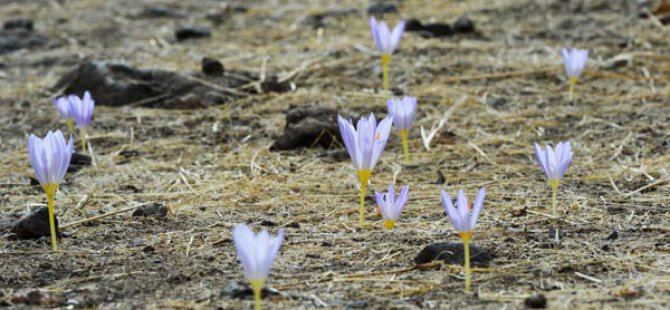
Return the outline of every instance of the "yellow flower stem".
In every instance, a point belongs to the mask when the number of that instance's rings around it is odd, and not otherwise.
[[[255,310],[261,310],[262,308],[261,298],[262,288],[264,284],[264,280],[250,280],[250,284],[251,284],[254,296],[254,306]]]
[[[365,204],[365,195],[368,181],[371,175],[372,171],[369,169],[363,169],[357,171],[357,175],[361,184],[360,201],[360,207],[359,211],[360,215],[360,223],[362,227],[364,224],[365,219],[364,218],[365,212],[364,208]]]
[[[462,232],[461,231],[460,236],[464,243],[465,275],[465,290],[467,293],[470,289],[471,279],[470,254],[470,242],[472,235],[472,231]]]
[[[403,149],[404,157],[405,161],[409,162],[409,155],[408,136],[408,130],[404,129],[400,129],[402,130],[399,130],[400,137],[401,135]]]
[[[68,131],[70,135],[74,135],[75,131],[74,133],[75,128],[74,125],[74,120],[72,118],[68,118],[66,121],[66,125],[68,129]]]
[[[82,149],[82,153],[86,154],[86,141],[87,143],[86,136],[86,127],[81,127],[80,130],[81,137]]]
[[[383,88],[384,96],[385,100],[388,96],[389,95],[387,93],[389,89],[388,72],[388,67],[390,62],[391,56],[391,54],[387,53],[383,53],[381,57],[382,63],[383,84]]]
[[[568,81],[569,83],[569,101],[573,101],[575,98],[574,93],[574,89],[577,82],[577,78],[575,77],[570,77]]]
[[[549,181],[552,191],[552,201],[553,213],[553,217],[557,217],[557,192],[560,181],[557,179],[552,179]]]
[[[50,230],[53,253],[58,253],[58,242],[55,223],[54,206],[54,197],[56,192],[58,188],[58,184],[54,183],[49,183],[42,185],[47,197],[48,207],[48,211]]]

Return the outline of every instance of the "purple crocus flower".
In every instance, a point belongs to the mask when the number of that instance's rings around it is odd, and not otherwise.
[[[369,171],[373,170],[385,147],[389,136],[393,120],[392,116],[387,116],[377,125],[374,114],[371,113],[369,117],[361,117],[355,129],[351,120],[347,120],[338,115],[338,124],[343,141],[348,152],[357,171]]]
[[[95,104],[92,98],[90,93],[86,91],[83,97],[79,98],[78,96],[72,95],[68,96],[68,100],[70,103],[70,110],[71,116],[74,120],[77,128],[89,127],[91,122],[94,110]]]
[[[391,98],[387,100],[387,104],[388,114],[393,116],[393,121],[396,127],[400,130],[408,131],[412,126],[417,108],[417,98],[415,97],[406,96],[402,98]]]
[[[589,51],[585,49],[574,49],[574,48],[569,51],[563,47],[561,52],[564,62],[565,72],[568,77],[574,79],[578,78],[582,73],[585,67],[588,57]]]
[[[376,192],[375,196],[377,204],[384,220],[383,223],[384,227],[388,229],[393,229],[398,218],[403,210],[408,198],[409,185],[404,185],[402,188],[397,198],[396,196],[394,186],[390,185],[387,193]]]
[[[386,54],[392,54],[399,44],[401,38],[403,34],[405,26],[405,22],[404,20],[398,23],[391,32],[387,24],[383,21],[379,22],[372,16],[370,19],[370,27],[373,38],[378,49],[381,53]]]
[[[360,196],[360,207],[359,211],[360,219],[360,224],[364,225],[364,217],[365,195],[367,184],[372,172],[386,145],[390,132],[393,121],[393,117],[389,115],[385,118],[378,125],[372,112],[369,117],[363,117],[359,120],[356,129],[352,124],[351,120],[346,120],[338,114],[338,123],[342,139],[355,167],[357,171],[357,175],[361,185]]]
[[[61,116],[62,117],[66,119],[72,119],[70,104],[68,98],[63,96],[64,97],[57,97],[54,101],[54,105],[58,112]]]
[[[275,238],[271,238],[267,230],[263,230],[256,235],[247,225],[241,224],[235,227],[233,231],[233,239],[238,255],[240,261],[243,267],[246,278],[251,284],[254,295],[255,305],[255,309],[261,309],[261,294],[262,288],[268,276],[273,263],[278,253],[280,247],[283,241],[283,229],[279,230],[278,234]]]
[[[48,132],[45,138],[41,139],[35,135],[31,134],[28,141],[28,149],[30,161],[39,182],[43,187],[58,186],[61,182],[68,168],[73,151],[73,141],[72,136],[66,144],[63,134],[58,129],[54,132]]]
[[[463,190],[459,190],[456,202],[456,206],[453,205],[451,198],[448,193],[443,190],[441,191],[441,195],[443,206],[452,223],[463,240],[470,240],[478,219],[480,213],[483,207],[486,192],[485,188],[480,188],[480,189],[472,206],[472,214],[469,213],[469,204]]]
[[[256,235],[247,225],[240,224],[235,227],[233,231],[233,238],[238,254],[240,260],[244,270],[246,278],[250,281],[262,280],[263,282],[268,277],[271,267],[276,257],[283,240],[283,231],[281,228],[276,238],[271,238],[267,230],[263,230]]]
[[[550,146],[546,144],[546,151],[541,149],[542,148],[535,142],[535,151],[536,159],[539,165],[543,170],[549,182],[559,182],[567,171],[572,161],[573,154],[570,141],[565,142],[561,142],[557,144],[555,150]]]
[[[49,223],[53,252],[58,252],[58,243],[55,223],[54,202],[54,197],[70,163],[70,161],[73,151],[73,140],[71,136],[67,144],[63,135],[58,129],[54,132],[48,132],[45,138],[41,139],[36,136],[31,134],[28,141],[28,146],[29,158],[37,178],[47,197]]]

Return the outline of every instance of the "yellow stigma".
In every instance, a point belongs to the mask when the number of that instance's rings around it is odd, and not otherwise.
[[[383,225],[385,229],[392,230],[394,228],[396,221],[392,219],[386,219],[383,221]]]
[[[462,240],[466,242],[470,241],[472,237],[472,231],[467,231],[463,232],[459,232],[459,235]]]

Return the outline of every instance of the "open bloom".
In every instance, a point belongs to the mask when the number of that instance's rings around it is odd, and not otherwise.
[[[401,38],[403,34],[405,26],[405,21],[399,22],[394,28],[392,32],[390,30],[387,24],[383,21],[379,22],[372,16],[370,19],[370,26],[372,35],[376,45],[379,51],[384,54],[392,54],[399,44]]]
[[[341,135],[346,148],[353,162],[355,168],[359,171],[364,170],[369,171],[373,170],[385,147],[389,136],[393,120],[393,116],[388,116],[382,120],[378,125],[372,112],[369,117],[361,117],[355,129],[351,120],[347,120],[338,115],[338,124]]]
[[[546,176],[549,181],[558,183],[562,178],[571,164],[573,155],[571,144],[568,140],[567,142],[561,142],[557,144],[555,150],[550,146],[546,144],[546,150],[542,150],[539,145],[535,142],[535,151],[536,159],[539,165],[544,171]]]
[[[391,98],[387,100],[388,114],[393,116],[393,121],[396,126],[399,130],[409,130],[412,126],[417,108],[417,97],[412,97],[406,96],[402,98]]]
[[[30,161],[38,180],[43,187],[52,186],[57,186],[62,180],[68,168],[73,151],[73,141],[72,136],[66,144],[63,134],[59,129],[54,132],[48,132],[45,138],[41,139],[33,134],[30,135],[28,143],[28,149]]]
[[[263,230],[256,235],[247,225],[237,225],[233,231],[233,238],[238,254],[240,260],[244,270],[246,278],[250,281],[259,281],[263,282],[269,274],[272,265],[276,257],[283,240],[283,230],[279,230],[277,237],[271,238],[267,230]]]
[[[377,204],[384,220],[384,228],[391,229],[394,227],[397,220],[403,210],[408,198],[409,185],[404,185],[402,188],[397,198],[396,196],[394,186],[390,185],[387,193],[376,192],[375,196]]]
[[[446,212],[455,228],[459,233],[462,239],[469,241],[483,206],[486,193],[485,188],[480,188],[480,189],[472,206],[472,212],[470,215],[468,201],[462,189],[458,193],[455,207],[450,197],[444,190],[441,191],[441,195],[443,206]]]
[[[563,48],[561,52],[563,58],[566,75],[570,78],[575,79],[579,77],[582,73],[585,67],[588,57],[589,51],[585,49],[574,49],[574,48],[569,51],[567,49]]]
[[[78,128],[90,126],[94,110],[95,104],[89,92],[87,90],[82,98],[74,95],[68,96],[68,100],[70,104],[70,110],[71,116],[74,120]]]

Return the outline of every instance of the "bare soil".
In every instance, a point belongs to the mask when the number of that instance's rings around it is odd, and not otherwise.
[[[425,308],[520,309],[529,295],[543,294],[553,309],[661,309],[670,307],[670,98],[670,29],[657,18],[639,18],[652,3],[602,0],[397,1],[398,12],[383,15],[392,25],[401,19],[453,23],[463,15],[475,22],[476,32],[431,39],[408,31],[391,62],[390,77],[394,93],[420,96],[416,126],[410,135],[411,162],[403,162],[398,134],[394,133],[369,185],[370,192],[385,190],[391,182],[410,184],[410,201],[395,230],[386,232],[369,198],[366,228],[358,225],[358,187],[350,160],[328,154],[321,146],[276,152],[268,149],[283,134],[288,106],[321,106],[355,116],[371,112],[384,116],[380,62],[368,29],[367,1],[162,1],[101,0],[33,1],[0,0],[0,22],[21,17],[34,20],[34,31],[49,41],[0,54],[0,229],[0,304],[11,308],[192,309],[251,309],[251,297],[233,298],[224,288],[245,282],[231,238],[232,226],[241,222],[276,233],[279,225],[286,229],[286,239],[268,282],[272,292],[263,301],[269,309],[346,308],[394,309]],[[119,61],[140,69],[198,73],[203,56],[220,60],[227,70],[252,72],[251,95],[192,109],[163,109],[138,105],[97,107],[90,134],[93,164],[67,176],[55,201],[62,231],[61,254],[53,255],[47,240],[15,241],[5,237],[13,221],[46,202],[40,187],[29,183],[33,173],[27,157],[26,136],[64,127],[50,101],[63,90],[53,88],[61,77],[86,60]],[[434,242],[459,241],[439,202],[440,187],[452,193],[462,188],[472,197],[481,185],[489,191],[473,242],[494,254],[490,267],[475,270],[472,292],[463,292],[463,267],[447,264],[433,268],[415,268],[414,258],[423,247]],[[551,193],[534,159],[532,144],[572,140],[576,157],[558,192],[560,220],[551,220]],[[591,50],[587,71],[577,86],[577,101],[568,102],[559,49],[568,45]],[[180,26],[210,27],[211,36],[177,42],[173,33]],[[418,128],[432,128],[448,110],[451,116],[432,141],[430,152],[423,147]],[[134,208],[156,202],[170,208],[167,217],[132,217]],[[256,85],[269,75],[293,84],[289,92],[269,92]],[[148,17],[144,9],[160,7],[171,13],[160,17]]]

